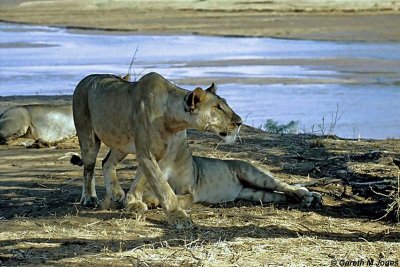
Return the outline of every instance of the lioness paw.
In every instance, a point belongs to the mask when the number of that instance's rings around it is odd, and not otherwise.
[[[100,205],[101,209],[106,210],[113,210],[121,208],[121,203],[119,202],[112,201],[110,197],[106,197],[105,199],[101,201]]]
[[[80,201],[83,206],[90,207],[96,207],[99,203],[99,201],[97,197],[89,196],[85,196],[81,198],[81,201]]]
[[[125,193],[123,189],[119,186],[119,183],[118,186],[114,186],[112,189],[112,197],[113,201],[120,202],[124,201],[125,197]]]
[[[313,196],[313,200],[312,201],[311,206],[317,207],[322,206],[323,202],[322,195],[319,193],[315,192],[311,192]]]
[[[321,194],[314,192],[310,192],[307,188],[303,187],[300,187],[295,191],[297,196],[301,202],[302,205],[306,207],[316,206],[320,206],[322,203],[322,198]]]
[[[167,215],[168,223],[172,226],[178,229],[188,229],[193,227],[193,222],[191,218],[186,214],[186,212],[180,209],[170,213]]]
[[[194,202],[193,195],[189,194],[185,194],[185,195],[177,195],[179,208],[185,210],[183,209],[188,209],[192,206]]]
[[[139,200],[131,200],[129,201],[125,200],[124,207],[125,205],[125,210],[131,212],[138,213],[138,214],[146,212],[148,209],[147,205],[143,202]]]

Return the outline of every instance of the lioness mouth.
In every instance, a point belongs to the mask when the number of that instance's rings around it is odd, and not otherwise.
[[[219,135],[223,137],[226,137],[227,135],[227,133],[225,132],[220,132]]]

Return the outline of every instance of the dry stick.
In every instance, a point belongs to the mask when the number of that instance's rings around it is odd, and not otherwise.
[[[199,261],[203,260],[202,259],[195,256],[193,252],[188,248],[190,245],[195,243],[199,241],[200,241],[200,239],[196,239],[196,240],[189,242],[191,243],[185,244],[185,246],[181,249],[179,249],[175,251],[166,258],[167,259],[171,257],[181,251],[185,250],[189,252],[193,258]]]
[[[136,56],[138,52],[138,45],[136,48],[133,56],[128,70],[128,74],[125,76],[131,77],[131,74],[133,65],[137,58]],[[134,81],[137,81],[138,77],[146,70],[150,69],[152,67],[145,67],[147,68],[143,68],[138,74],[133,68],[134,76]]]
[[[238,130],[237,137],[240,143],[243,143],[241,138],[240,135],[240,131],[241,125],[240,125]],[[245,122],[247,121],[249,115],[251,115],[251,112],[249,113],[245,116],[243,123],[242,121],[242,125],[246,123]]]
[[[130,80],[132,69],[132,67],[136,59],[136,57],[138,50],[138,45],[136,48],[133,56],[128,69],[128,74],[124,77],[128,77],[129,79],[127,80],[131,81]],[[134,71],[135,80],[135,82],[137,78],[135,70],[132,71]]]
[[[215,147],[214,150],[217,150],[220,144],[221,144],[225,141],[221,140]]]
[[[343,114],[342,112],[339,116],[340,105],[337,102],[336,110],[334,114],[333,112],[331,115],[331,121],[328,132],[327,137],[328,137],[332,134],[336,127],[337,123],[341,118]],[[335,117],[334,115],[335,114]]]
[[[226,155],[221,158],[224,159],[228,157],[231,153],[233,151],[229,151]]]
[[[240,130],[241,126],[238,127],[237,137],[240,143],[243,143],[241,138],[240,135]]]
[[[389,212],[394,212],[397,220],[399,223],[400,219],[400,170],[398,173],[397,181],[398,179],[397,193],[394,193],[394,192],[388,195],[383,194],[378,192],[376,192],[370,187],[373,192],[379,195],[381,195],[390,198],[393,196],[394,198],[393,202],[389,204],[387,208],[386,207],[386,212],[384,215],[377,219],[376,219],[372,221],[377,221],[382,219],[386,217],[391,213]],[[395,210],[396,208],[397,205],[397,210]]]
[[[138,76],[139,77],[140,76],[141,76],[142,73],[146,70],[151,69],[151,67],[145,67],[147,68],[143,68],[137,75],[137,77],[136,77],[135,78],[135,82]]]
[[[376,191],[370,186],[369,185],[370,190],[374,193],[378,195],[383,196],[387,198],[390,198],[390,195],[387,195]]]
[[[335,183],[340,183],[341,181],[340,179],[326,180],[319,179],[319,180],[303,183],[299,183],[295,185],[299,186],[306,187],[310,186],[321,185],[323,186]]]
[[[354,185],[362,185],[360,186],[365,185],[394,185],[395,183],[395,181],[385,180],[381,181],[377,181],[367,182],[352,182],[349,184]]]

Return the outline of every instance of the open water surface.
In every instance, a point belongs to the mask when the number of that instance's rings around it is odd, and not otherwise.
[[[357,138],[400,138],[400,43],[338,42],[274,39],[268,38],[214,37],[192,35],[182,36],[164,36],[119,34],[111,34],[99,31],[73,31],[61,28],[0,23],[0,95],[47,95],[72,94],[77,83],[88,74],[103,73],[126,74],[134,52],[138,48],[134,69],[138,76],[154,70],[188,90],[198,86],[207,87],[212,80],[218,84],[218,93],[245,119],[248,125],[260,126],[269,118],[284,124],[292,120],[299,121],[299,131],[316,131],[324,118],[326,132],[338,105],[340,117],[334,132],[342,137]]]

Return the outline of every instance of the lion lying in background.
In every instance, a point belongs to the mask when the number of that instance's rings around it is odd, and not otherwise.
[[[53,143],[72,136],[76,134],[75,128],[72,115],[72,105],[58,105],[36,104],[13,107],[5,111],[0,117],[0,144],[6,143],[18,138],[26,138],[32,140],[29,142],[39,141],[49,143]]]
[[[191,92],[180,89],[157,74],[152,73],[145,76],[136,83],[130,83],[118,77],[109,75],[93,75],[86,78],[78,85],[74,95],[74,117],[81,146],[81,151],[90,159],[73,158],[71,162],[85,165],[83,194],[82,199],[83,204],[90,205],[97,204],[97,196],[95,191],[93,175],[94,163],[101,140],[112,149],[103,161],[103,171],[106,188],[106,196],[102,206],[108,208],[111,201],[124,201],[125,209],[139,212],[147,210],[147,205],[166,205],[175,194],[179,196],[173,200],[174,210],[180,210],[189,206],[194,202],[204,202],[215,203],[242,199],[266,202],[286,202],[290,200],[296,200],[307,206],[321,204],[321,194],[310,192],[305,188],[292,186],[275,178],[269,172],[263,172],[246,162],[237,160],[223,160],[193,156],[187,143],[185,129],[190,127],[202,130],[211,130],[227,141],[234,141],[242,120],[230,108],[223,99],[217,96],[213,85],[205,91],[197,89]],[[138,146],[148,151],[138,151],[139,168],[127,197],[117,181],[116,170],[117,164],[130,153],[136,153]],[[177,220],[170,218],[172,212],[166,209],[166,214],[176,227],[187,227],[186,213],[180,213],[182,217]],[[146,161],[141,154],[153,154],[150,166],[146,166]],[[163,181],[168,181],[168,190]],[[155,182],[154,176],[159,176]]]

